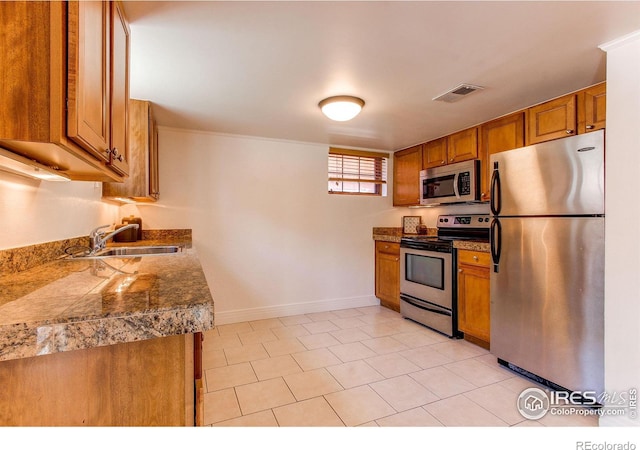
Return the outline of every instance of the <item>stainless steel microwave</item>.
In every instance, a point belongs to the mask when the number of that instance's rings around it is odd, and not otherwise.
[[[480,201],[480,161],[476,159],[428,169],[420,171],[420,205],[433,205],[453,203],[476,202]]]

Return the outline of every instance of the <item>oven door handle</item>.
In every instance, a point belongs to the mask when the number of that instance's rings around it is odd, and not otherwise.
[[[413,306],[423,310],[428,311],[433,313],[447,316],[451,316],[452,314],[446,310],[442,310],[430,308],[417,303],[416,302],[413,298],[404,295],[400,295],[400,299],[408,303]]]

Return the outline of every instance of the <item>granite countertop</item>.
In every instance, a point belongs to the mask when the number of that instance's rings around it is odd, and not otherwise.
[[[213,327],[213,300],[197,255],[189,240],[161,235],[142,241],[112,245],[180,245],[182,249],[180,253],[131,258],[79,259],[60,258],[26,270],[0,276],[0,361],[109,345],[208,330]]]
[[[401,227],[373,227],[373,239],[376,241],[392,242],[399,243],[402,237],[409,236],[415,236],[413,235],[404,235]],[[468,250],[484,252],[490,252],[490,246],[488,242],[471,240],[453,240],[454,248]],[[427,235],[433,236],[437,236],[437,228],[428,228]]]
[[[490,245],[487,241],[463,240],[454,240],[454,248],[457,249],[476,251],[490,253]]]

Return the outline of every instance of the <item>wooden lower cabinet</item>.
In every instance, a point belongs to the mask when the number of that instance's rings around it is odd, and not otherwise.
[[[466,250],[458,250],[458,271],[457,275],[458,285],[458,327],[465,334],[465,339],[489,349],[490,341],[490,253]]]
[[[0,426],[193,426],[196,422],[195,362],[194,335],[188,334],[40,356],[0,362]]]
[[[382,305],[399,312],[400,310],[400,301],[399,297],[400,293],[400,247],[399,243],[376,241],[375,260],[375,296],[380,299]]]

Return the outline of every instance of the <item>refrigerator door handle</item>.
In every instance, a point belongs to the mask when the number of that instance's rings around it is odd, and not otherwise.
[[[499,165],[497,161],[494,164],[494,168],[492,173],[490,195],[491,193],[490,206],[491,210],[494,215],[499,215],[501,208],[501,185],[499,169]]]
[[[490,247],[494,273],[499,273],[499,264],[500,260],[502,243],[502,239],[501,235],[502,233],[501,224],[498,218],[493,218],[490,228],[490,241],[491,245]]]

